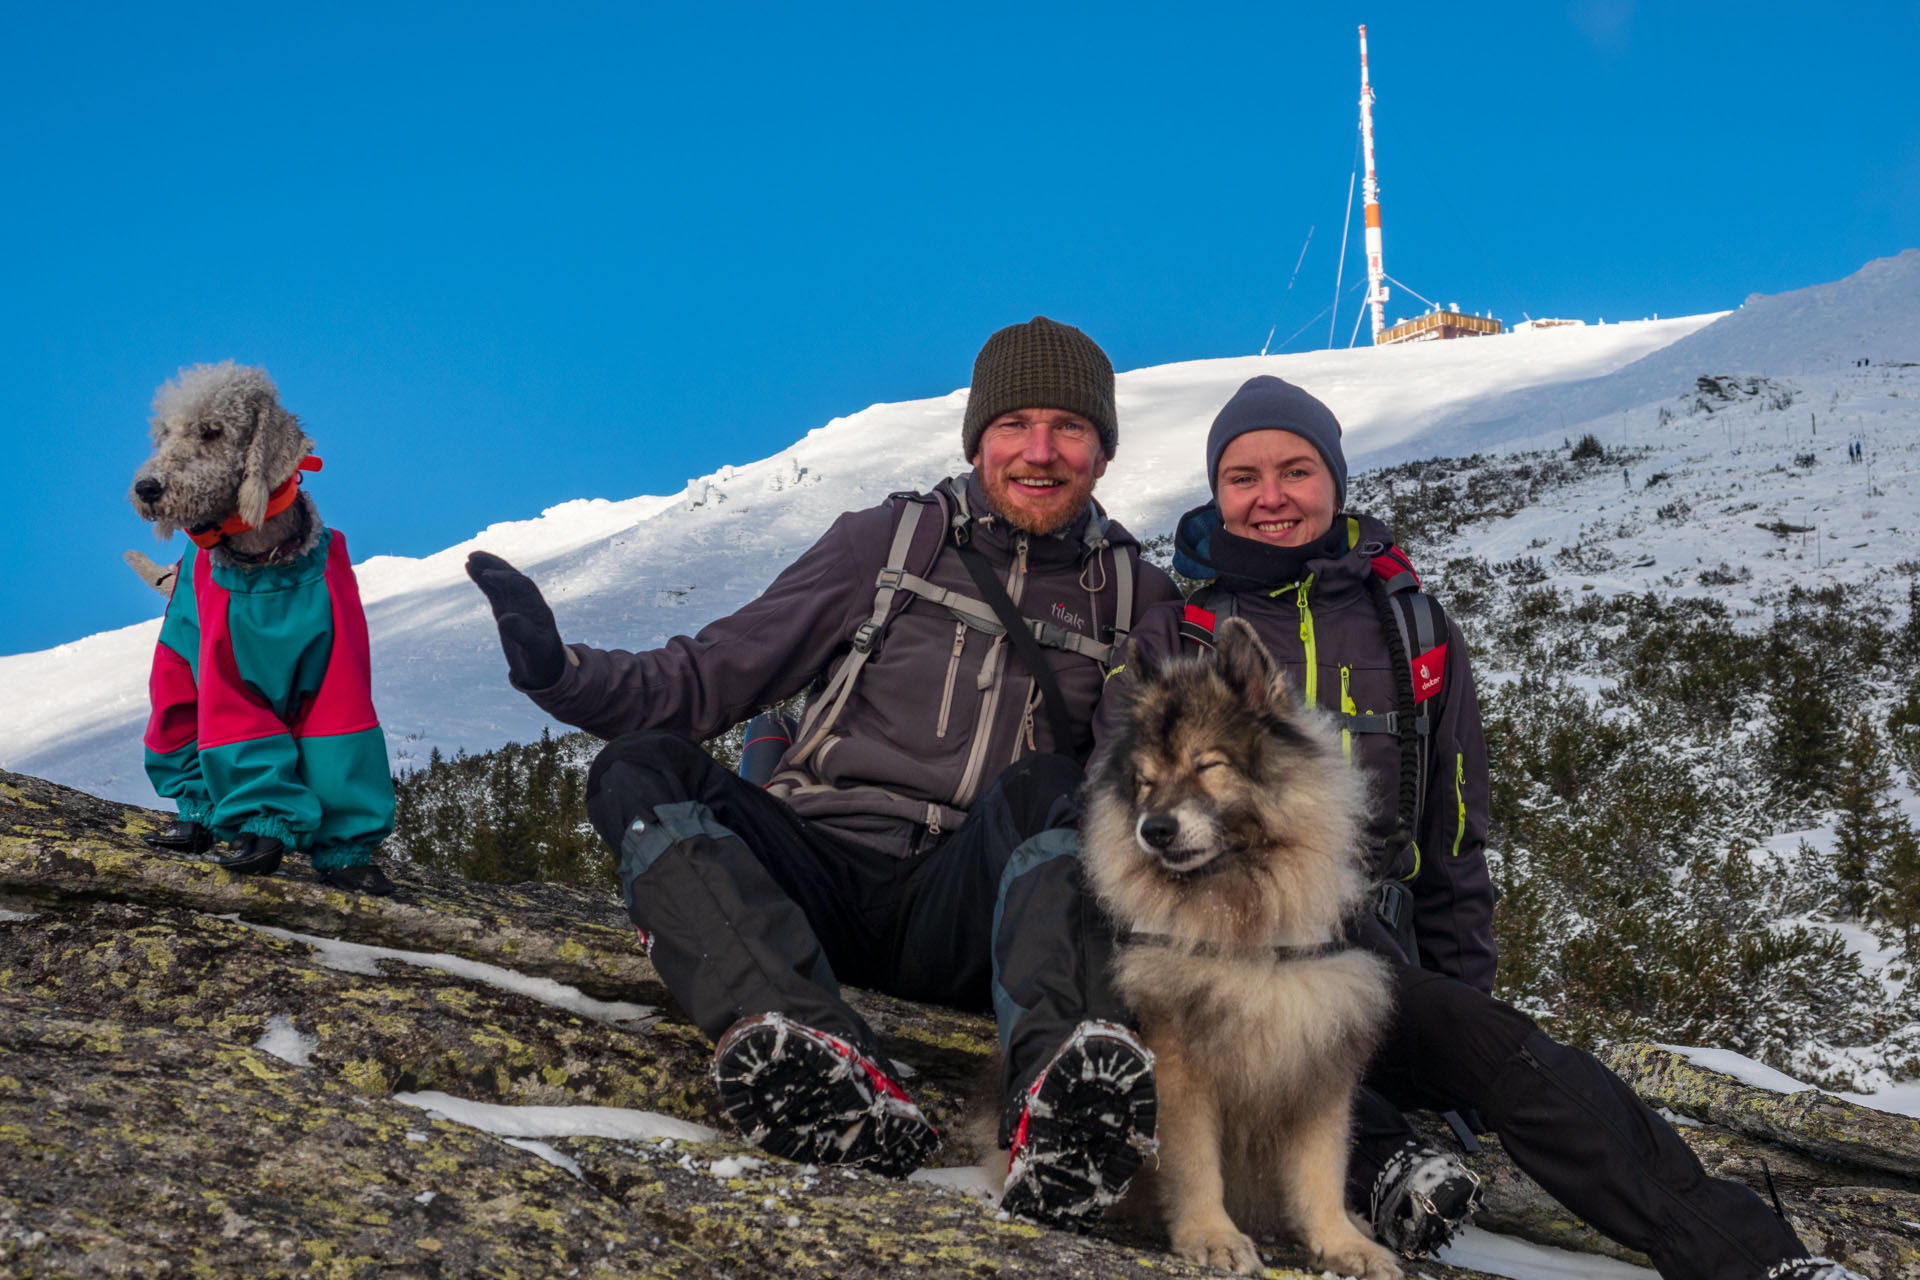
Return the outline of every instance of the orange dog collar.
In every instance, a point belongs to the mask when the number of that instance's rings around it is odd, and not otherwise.
[[[300,460],[294,472],[270,494],[264,518],[269,519],[285,511],[295,501],[302,481],[302,472],[319,472],[323,466],[322,459],[314,455],[308,455]],[[212,549],[231,536],[248,531],[255,527],[247,523],[236,512],[219,524],[195,526],[187,531],[193,543],[202,549]]]

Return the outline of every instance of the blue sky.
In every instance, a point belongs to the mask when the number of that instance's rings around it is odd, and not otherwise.
[[[1357,23],[1369,24],[1388,270],[1426,295],[1504,317],[1684,315],[1847,275],[1869,259],[1920,244],[1920,124],[1907,63],[1920,38],[1920,6],[1639,3],[1284,5],[1270,2],[1184,13],[1141,5],[749,5],[11,6],[0,45],[1,173],[0,425],[13,464],[0,470],[0,530],[16,575],[37,579],[0,618],[0,653],[36,649],[156,615],[159,603],[117,561],[125,547],[167,557],[124,502],[154,387],[183,364],[229,358],[268,366],[328,461],[312,490],[357,554],[425,554],[570,498],[671,492],[721,464],[763,457],[837,414],[964,385],[976,347],[996,327],[1041,312],[1085,327],[1123,368],[1254,351],[1307,325],[1288,350],[1324,345],[1343,213],[1356,145]],[[1356,206],[1346,282],[1361,275]],[[1358,294],[1347,295],[1337,341],[1347,342]]]

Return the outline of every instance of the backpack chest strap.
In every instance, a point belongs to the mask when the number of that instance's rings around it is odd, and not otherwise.
[[[907,592],[948,610],[954,617],[971,628],[993,636],[1006,635],[1006,629],[989,605],[977,598],[942,587],[924,578],[903,570],[884,569],[880,575],[880,586]],[[1111,665],[1116,648],[1046,620],[1024,617],[1026,628],[1040,645],[1088,657],[1104,665]]]

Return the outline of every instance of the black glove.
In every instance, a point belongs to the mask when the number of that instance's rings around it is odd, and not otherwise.
[[[568,658],[552,612],[533,581],[500,557],[478,551],[471,553],[465,565],[469,575],[488,598],[499,630],[501,643],[513,683],[525,690],[543,690],[560,681]]]

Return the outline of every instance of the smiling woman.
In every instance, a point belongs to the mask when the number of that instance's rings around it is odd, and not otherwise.
[[[1238,536],[1281,546],[1301,546],[1318,540],[1330,530],[1337,507],[1336,488],[1330,468],[1310,441],[1290,431],[1262,428],[1234,438],[1221,454],[1218,501],[1225,530]]]

